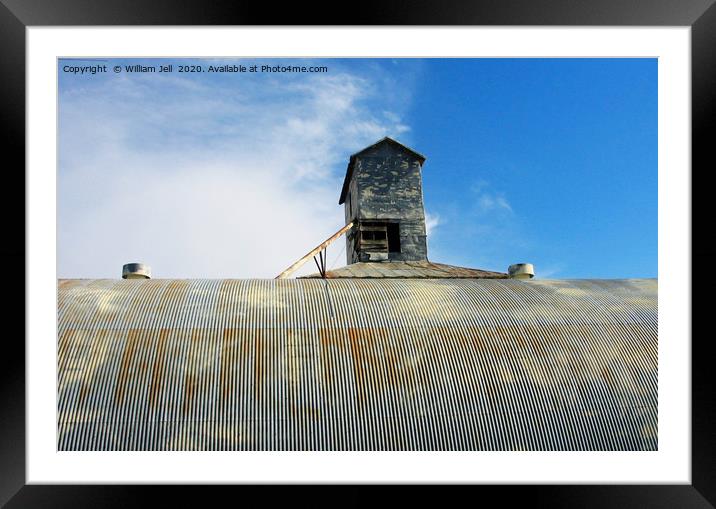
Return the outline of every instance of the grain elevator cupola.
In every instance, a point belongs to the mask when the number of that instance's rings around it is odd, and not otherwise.
[[[422,155],[389,137],[385,137],[376,143],[350,156],[339,204],[345,204],[345,214],[346,224],[353,222],[353,226],[346,234],[347,263],[395,261],[427,261],[426,231],[422,187],[422,167],[426,158]]]

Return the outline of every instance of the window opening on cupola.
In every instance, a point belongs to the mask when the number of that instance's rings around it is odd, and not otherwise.
[[[399,223],[388,223],[387,226],[388,248],[390,253],[401,253],[400,240],[400,232]]]
[[[391,253],[400,253],[400,244],[399,223],[371,221],[361,223],[360,228],[360,235],[359,246],[362,251],[370,252]]]

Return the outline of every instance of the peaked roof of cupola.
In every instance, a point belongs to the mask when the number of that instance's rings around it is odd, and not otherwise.
[[[419,159],[421,164],[426,160],[425,156],[397,141],[396,140],[386,136],[375,143],[355,153],[350,156],[339,201],[339,205],[344,203],[350,181],[352,177],[354,164],[357,157],[366,152],[381,144],[388,143],[392,144],[414,155]]]

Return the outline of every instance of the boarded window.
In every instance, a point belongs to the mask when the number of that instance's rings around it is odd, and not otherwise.
[[[360,250],[368,252],[388,252],[387,228],[385,223],[377,222],[362,222],[360,225]]]
[[[359,247],[361,251],[371,252],[396,253],[400,252],[400,243],[399,224],[391,222],[382,222],[372,221],[370,222],[362,222],[360,225],[360,236]]]

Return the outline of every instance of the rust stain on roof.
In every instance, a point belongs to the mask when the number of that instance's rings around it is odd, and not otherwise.
[[[186,415],[188,414],[190,407],[195,395],[197,382],[195,376],[188,372],[185,374],[184,385],[184,393],[183,414]]]
[[[350,346],[356,391],[356,400],[358,407],[360,413],[363,409],[365,396],[365,378],[363,361],[364,351],[363,342],[355,328],[350,328],[348,331],[348,337],[350,342]]]
[[[160,312],[167,312],[179,303],[183,302],[187,291],[189,287],[188,281],[184,280],[172,280],[166,287],[162,293],[158,303],[157,307]]]
[[[611,370],[607,367],[605,367],[601,369],[601,374],[605,382],[610,386],[614,386],[614,379]]]
[[[323,327],[318,330],[318,337],[320,345],[320,357],[324,382],[324,386],[326,390],[330,390],[334,380],[334,371],[336,368],[334,358],[339,355],[345,348],[346,344],[344,331]]]
[[[266,367],[264,357],[265,349],[263,333],[257,330],[252,332],[252,337],[254,344],[254,396],[257,400],[261,398],[263,393],[263,384]]]
[[[135,349],[138,341],[138,330],[130,330],[127,337],[126,343],[122,357],[121,363],[116,385],[115,396],[115,404],[120,405],[123,403],[126,386],[128,380]]]
[[[72,340],[75,333],[75,329],[67,329],[59,335],[58,346],[58,371],[61,372],[65,371],[67,368],[67,364],[70,360],[70,356],[66,353],[69,345],[72,343]]]
[[[187,358],[187,364],[184,379],[184,391],[183,412],[184,416],[188,413],[195,397],[200,369],[200,364],[203,359],[201,350],[202,344],[202,330],[194,328],[191,332],[191,338]]]
[[[157,398],[158,398],[162,388],[162,377],[165,364],[165,353],[167,337],[170,332],[168,329],[161,329],[156,350],[156,354],[153,365],[149,397],[149,404],[150,408],[155,408]]]
[[[657,422],[658,323],[656,281],[533,281],[462,279],[337,279],[327,283],[334,314],[326,308],[326,284],[317,280],[256,280],[225,283],[214,280],[155,280],[149,288],[141,281],[91,281],[63,287],[58,297],[58,450],[222,450],[514,450],[655,450]],[[117,318],[109,322],[98,310],[110,301]]]
[[[224,329],[222,337],[221,352],[220,384],[222,391],[222,397],[224,400],[228,399],[231,391],[232,381],[231,370],[234,360],[236,357],[236,348],[235,331],[231,329]]]

